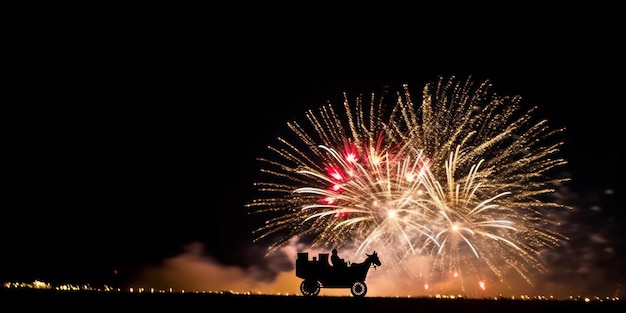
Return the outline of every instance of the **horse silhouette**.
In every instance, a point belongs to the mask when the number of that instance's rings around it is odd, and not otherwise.
[[[313,256],[313,260],[308,260],[308,252],[298,253],[298,258],[296,261],[296,276],[300,278],[304,279],[300,286],[301,293],[306,296],[315,296],[319,294],[321,288],[350,288],[352,295],[356,297],[364,297],[367,292],[367,286],[365,283],[365,279],[370,268],[373,267],[381,266],[381,262],[375,250],[372,254],[366,254],[367,258],[362,263],[353,263],[349,266],[345,267],[334,267],[329,265],[327,253],[319,253],[319,259]]]

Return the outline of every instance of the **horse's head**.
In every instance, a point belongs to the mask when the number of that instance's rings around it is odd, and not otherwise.
[[[376,266],[381,266],[381,262],[379,259],[376,251],[374,251],[373,254],[366,254],[367,258],[370,262]]]

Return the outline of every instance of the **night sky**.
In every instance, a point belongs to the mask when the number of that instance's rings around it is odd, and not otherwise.
[[[352,37],[313,32],[290,36],[277,25],[226,34],[214,29],[206,32],[181,27],[152,29],[140,26],[119,36],[110,36],[106,26],[85,37],[38,30],[27,47],[16,45],[15,68],[4,94],[4,201],[2,222],[0,281],[31,281],[36,279],[58,283],[79,283],[133,285],[135,280],[148,281],[145,273],[155,273],[190,254],[198,257],[195,264],[210,263],[213,269],[254,269],[258,281],[271,281],[291,265],[264,258],[264,245],[252,243],[251,230],[262,222],[247,215],[244,205],[256,197],[253,186],[260,166],[255,160],[276,137],[287,134],[286,122],[304,119],[304,113],[330,101],[340,106],[343,91],[351,97],[380,91],[386,86],[394,90],[406,82],[420,103],[422,86],[439,75],[454,75],[462,79],[471,75],[475,81],[490,80],[499,94],[523,96],[523,104],[539,106],[538,112],[556,128],[565,127],[563,155],[568,161],[565,170],[573,177],[563,193],[574,209],[569,216],[571,244],[550,261],[561,269],[548,277],[564,284],[568,278],[604,283],[609,294],[626,282],[626,221],[622,162],[623,48],[615,41],[582,34],[541,42],[531,35],[517,37],[514,33],[502,44],[493,44],[486,35],[470,44],[450,41],[436,44],[419,36],[422,30],[405,28],[405,37],[380,33]],[[235,285],[200,269],[190,275],[206,275],[210,288],[228,289]],[[177,283],[183,288],[192,289],[202,285]]]

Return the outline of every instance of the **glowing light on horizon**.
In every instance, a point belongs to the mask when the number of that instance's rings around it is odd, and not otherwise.
[[[555,185],[569,179],[554,176],[552,171],[567,163],[557,155],[562,142],[554,139],[563,129],[550,130],[545,120],[533,121],[534,108],[521,113],[521,96],[497,96],[488,80],[477,85],[469,78],[464,82],[440,77],[424,86],[421,105],[414,104],[407,84],[393,97],[371,95],[369,104],[359,95],[352,104],[344,92],[343,111],[338,113],[331,104],[306,112],[307,128],[296,121],[286,124],[296,137],[289,139],[278,137],[276,146],[269,146],[272,158],[258,158],[264,165],[261,172],[267,180],[254,184],[262,195],[246,206],[255,214],[267,214],[266,223],[256,231],[258,239],[271,239],[270,253],[296,237],[303,238],[309,247],[328,249],[332,247],[354,247],[357,255],[375,250],[383,257],[394,257],[396,262],[383,262],[401,272],[411,258],[419,256],[432,258],[431,273],[425,281],[443,279],[450,270],[460,277],[474,276],[501,280],[511,269],[531,284],[530,273],[544,271],[540,256],[542,249],[558,246],[565,238],[552,229],[554,225],[543,212],[552,209],[568,209],[563,205],[549,199]]]

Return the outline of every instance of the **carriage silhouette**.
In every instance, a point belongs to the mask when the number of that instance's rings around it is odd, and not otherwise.
[[[350,288],[351,294],[355,297],[364,297],[367,292],[367,286],[365,283],[365,278],[370,268],[382,265],[375,250],[372,254],[366,254],[367,258],[362,263],[353,263],[345,267],[330,266],[328,253],[322,253],[310,260],[307,252],[298,253],[296,263],[296,276],[303,279],[299,289],[304,296],[317,296],[322,288]]]

